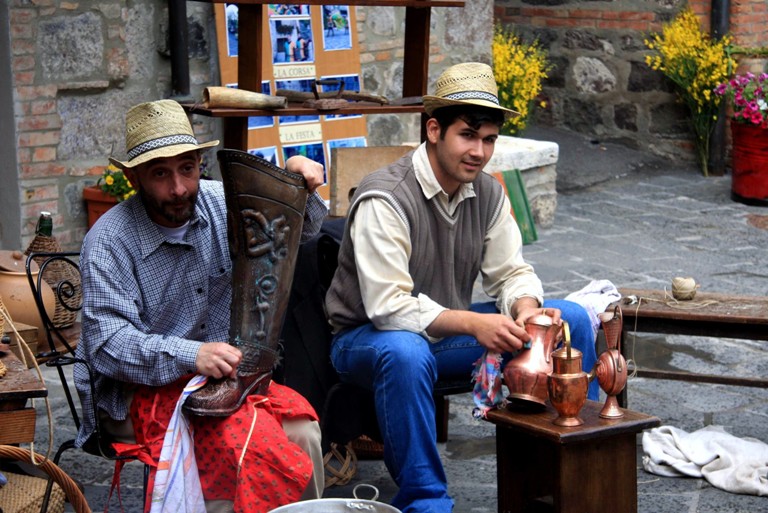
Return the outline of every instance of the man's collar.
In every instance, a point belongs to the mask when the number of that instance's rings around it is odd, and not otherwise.
[[[447,195],[443,190],[436,177],[429,160],[426,148],[426,143],[422,143],[415,151],[412,158],[416,178],[426,199],[430,200],[441,193],[446,194],[446,200],[448,199]],[[457,204],[464,200],[475,196],[474,188],[472,183],[465,183],[460,185],[459,189],[455,193],[451,202]]]

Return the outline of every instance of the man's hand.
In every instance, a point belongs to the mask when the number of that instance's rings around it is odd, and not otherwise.
[[[311,195],[317,188],[324,183],[324,169],[322,165],[306,157],[300,155],[296,155],[286,160],[286,169],[291,172],[302,175],[305,179],[307,183],[308,191]]]
[[[209,342],[202,344],[197,354],[195,363],[197,372],[200,374],[218,379],[227,376],[232,378],[236,378],[237,367],[242,359],[242,354],[240,350],[235,347],[223,342]]]
[[[512,352],[520,349],[524,343],[529,341],[530,337],[523,327],[508,316],[500,314],[480,313],[461,310],[444,310],[426,330],[429,335],[435,337],[441,337],[464,334],[470,335],[477,339],[478,343],[487,349],[497,353]]]
[[[508,316],[500,314],[482,314],[478,313],[476,318],[472,323],[474,327],[473,333],[479,344],[491,351],[499,353],[512,352],[521,349],[524,343],[530,341],[530,335],[526,332],[522,326],[518,324]]]

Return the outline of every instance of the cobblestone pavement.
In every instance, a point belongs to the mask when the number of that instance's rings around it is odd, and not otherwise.
[[[763,296],[768,290],[768,272],[766,268],[768,241],[768,208],[750,207],[730,200],[730,176],[703,178],[691,164],[676,164],[616,145],[587,139],[559,130],[536,128],[525,136],[559,143],[561,149],[558,164],[558,205],[553,228],[538,230],[538,241],[525,247],[524,255],[543,279],[547,298],[563,297],[595,280],[611,280],[617,287],[670,288],[672,277],[693,276],[704,291]],[[768,441],[768,390],[634,378],[628,381],[629,408],[658,416],[663,422],[691,432],[710,424],[722,425],[734,435]],[[471,418],[472,399],[468,394],[452,396],[448,443],[439,445],[458,512],[496,512],[496,471],[494,427]],[[638,335],[631,353],[641,365],[661,364],[685,370],[736,373],[746,376],[768,375],[768,361],[761,343],[702,337],[647,335]],[[638,512],[643,513],[728,513],[766,511],[766,498],[733,494],[711,487],[705,480],[686,478],[664,478],[646,473],[641,466],[642,449],[638,445]],[[103,511],[113,469],[111,464],[73,450],[62,459],[61,466],[84,485],[93,511]],[[351,497],[354,484],[373,483],[382,492],[379,500],[390,501],[396,490],[381,461],[360,461],[357,475],[348,485],[327,489],[327,497]],[[75,434],[54,375],[48,370],[56,443]],[[121,479],[122,502],[128,512],[141,510],[141,464],[127,464]],[[46,448],[47,422],[43,404],[39,403],[38,448]],[[109,510],[119,511],[118,499],[113,495]],[[668,349],[661,351],[648,351],[649,347]]]

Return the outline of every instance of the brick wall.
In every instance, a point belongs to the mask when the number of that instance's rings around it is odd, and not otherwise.
[[[11,0],[9,10],[14,110],[18,169],[1,169],[0,178],[6,184],[17,184],[20,192],[22,250],[31,241],[40,211],[50,211],[53,215],[56,238],[67,249],[78,249],[87,228],[81,188],[94,184],[106,165],[108,154],[122,152],[124,148],[124,117],[126,109],[136,103],[170,96],[170,69],[166,42],[167,20],[164,3],[145,0],[130,4],[116,0],[101,1]],[[202,56],[191,54],[190,69],[194,88],[198,92],[217,75],[208,54],[209,43],[191,38],[189,46],[206,45]],[[205,34],[214,27],[210,5],[189,4],[189,23]],[[203,138],[211,138],[212,124],[197,120],[196,127]],[[17,228],[0,226],[5,232]]]

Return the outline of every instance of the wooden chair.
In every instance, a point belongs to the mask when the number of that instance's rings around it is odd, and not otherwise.
[[[80,414],[74,399],[73,392],[64,370],[68,365],[83,364],[89,373],[92,397],[95,393],[92,376],[92,371],[88,362],[75,356],[75,352],[80,336],[80,322],[68,313],[79,314],[83,304],[83,299],[79,261],[79,252],[30,252],[26,262],[26,272],[44,328],[44,338],[38,341],[37,364],[56,368],[75,427],[79,431],[81,424]],[[118,456],[112,447],[109,435],[103,431],[97,421],[94,433],[82,448],[86,453],[114,461],[134,461],[134,457]],[[43,280],[53,289],[56,301],[56,308],[53,314],[47,310],[43,301]],[[71,439],[60,443],[52,462],[57,466],[64,452],[75,447],[75,440]],[[54,480],[49,480],[41,510],[45,512]],[[144,490],[146,490],[149,474],[149,465],[144,466]],[[96,402],[93,401],[94,418],[99,419]],[[33,261],[37,264],[39,271],[35,275]]]

